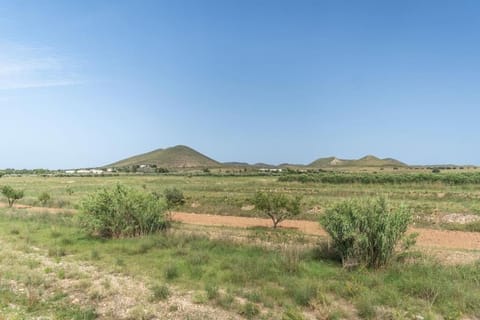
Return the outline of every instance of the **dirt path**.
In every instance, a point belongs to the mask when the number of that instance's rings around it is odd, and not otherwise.
[[[420,234],[417,240],[417,245],[424,247],[434,247],[454,249],[480,250],[480,233],[455,231],[427,229],[421,228],[411,228],[409,232],[416,232]],[[272,223],[270,219],[244,217],[212,215],[208,214],[201,214],[178,212],[173,212],[173,220],[189,224],[223,226],[247,228],[256,226],[271,227]],[[326,232],[320,227],[319,223],[314,221],[294,220],[287,220],[280,223],[279,227],[296,229],[307,234],[315,235],[326,236]]]
[[[417,245],[424,247],[452,249],[475,250],[480,250],[480,233],[419,228],[412,228],[408,231],[420,233],[417,239]],[[271,227],[273,222],[269,219],[249,217],[227,216],[178,212],[173,212],[173,220],[189,224],[237,227],[244,228],[260,226],[263,227]],[[316,221],[294,220],[287,220],[280,223],[279,227],[296,229],[310,235],[326,236],[325,232]],[[27,210],[34,212],[67,213],[77,213],[75,209],[50,208],[44,207],[35,207],[16,204],[15,209]],[[0,207],[7,207],[6,203],[0,202]]]

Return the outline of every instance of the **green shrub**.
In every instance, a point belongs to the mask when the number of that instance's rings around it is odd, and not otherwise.
[[[15,201],[23,198],[24,196],[24,191],[22,190],[16,190],[14,189],[10,186],[5,186],[1,188],[1,192],[7,199],[9,208],[10,207],[12,207]]]
[[[179,270],[177,265],[172,263],[171,263],[167,265],[164,270],[165,278],[168,280],[172,280],[178,277],[179,275]]]
[[[168,223],[165,218],[165,204],[151,194],[139,192],[121,185],[117,185],[114,189],[103,189],[92,194],[82,201],[80,221],[82,226],[87,232],[107,238],[133,237],[145,235],[163,230],[168,227]]]
[[[333,246],[341,257],[344,265],[351,263],[358,263],[363,264],[369,267],[378,268],[388,263],[393,255],[396,245],[403,237],[412,218],[410,212],[403,206],[397,209],[391,209],[385,198],[381,198],[362,200],[346,200],[326,210],[326,214],[322,216],[320,222],[331,237],[333,241]]]
[[[152,294],[152,301],[165,300],[170,296],[170,291],[168,286],[164,285],[157,285],[159,284],[155,285],[151,288]]]
[[[250,302],[247,302],[247,303],[243,305],[241,309],[240,314],[246,317],[247,319],[251,319],[260,314],[260,311],[258,307],[254,304]]]
[[[43,206],[46,206],[47,202],[49,202],[51,198],[50,194],[47,192],[45,191],[41,193],[38,197],[38,199]]]
[[[219,291],[218,286],[214,285],[214,284],[209,283],[205,286],[205,290],[207,294],[207,298],[210,300],[212,300],[218,298],[219,295]]]
[[[167,206],[170,210],[176,207],[183,205],[185,202],[185,200],[183,192],[176,188],[168,188],[164,190],[164,195],[167,205]]]

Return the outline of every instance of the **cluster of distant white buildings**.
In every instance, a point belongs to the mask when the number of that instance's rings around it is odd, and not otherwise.
[[[97,175],[102,174],[106,172],[112,172],[112,168],[111,170],[110,168],[106,170],[98,169],[85,169],[71,170],[67,170],[66,169],[65,174],[90,174]]]
[[[279,172],[279,173],[283,171],[281,168],[260,168],[259,171],[262,172]]]

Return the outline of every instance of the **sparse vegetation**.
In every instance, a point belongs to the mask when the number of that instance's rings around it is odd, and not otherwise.
[[[51,199],[51,197],[49,193],[45,191],[38,196],[38,198],[39,202],[44,206],[48,205],[47,204]]]
[[[178,189],[174,187],[172,188],[168,188],[164,190],[164,197],[165,197],[168,209],[171,210],[178,207],[183,205],[185,202],[185,198],[183,192]]]
[[[480,308],[476,299],[478,266],[474,264],[463,266],[445,266],[417,252],[391,256],[387,267],[376,269],[360,268],[348,271],[342,266],[337,253],[320,238],[310,239],[301,234],[288,229],[253,228],[240,231],[222,228],[186,227],[175,223],[171,232],[146,235],[138,239],[123,235],[113,240],[88,236],[100,234],[100,229],[84,229],[78,232],[77,216],[68,210],[64,213],[57,209],[54,215],[33,213],[38,209],[0,209],[0,241],[14,244],[26,252],[33,252],[32,247],[44,251],[44,257],[55,262],[77,261],[97,266],[106,272],[125,273],[139,281],[146,281],[146,299],[152,304],[167,303],[177,307],[176,298],[192,291],[190,298],[200,303],[197,307],[208,306],[246,316],[258,308],[259,313],[251,318],[302,317],[303,312],[316,313],[319,318],[349,318],[353,315],[366,318],[394,318],[397,314],[409,319],[416,316],[454,318],[458,315],[478,315]],[[17,189],[28,188],[26,197],[18,201],[22,204],[35,206],[41,193],[46,191],[55,199],[47,204],[58,208],[59,200],[66,196],[66,185],[74,187],[76,192],[68,196],[67,208],[76,207],[104,190],[97,191],[98,185],[112,185],[120,182],[130,187],[122,187],[162,204],[163,216],[167,211],[167,201],[164,192],[166,186],[184,191],[189,205],[182,204],[182,211],[258,216],[265,216],[264,212],[255,209],[251,202],[256,190],[266,193],[272,190],[291,199],[302,194],[302,211],[293,218],[317,219],[336,203],[347,198],[362,199],[376,195],[379,191],[388,195],[393,208],[397,208],[405,201],[415,213],[416,222],[430,225],[431,212],[480,212],[480,203],[477,197],[479,187],[474,184],[417,183],[383,184],[353,184],[279,182],[275,176],[248,176],[242,177],[206,175],[200,171],[198,175],[79,177],[35,177],[6,176],[1,181]],[[61,281],[70,281],[77,276],[65,266],[58,268],[52,265],[38,267],[36,263],[26,261],[25,266]],[[108,299],[109,290],[103,287],[88,289],[87,297],[90,304]],[[434,225],[441,228],[477,231],[478,227],[475,222],[464,224],[440,222]],[[158,294],[168,284],[168,299],[155,298],[153,284],[158,284]],[[32,291],[31,305],[36,306],[44,300],[38,292]],[[106,208],[123,206],[104,201]],[[90,279],[82,279],[82,288],[86,288]],[[332,301],[343,301],[346,310]],[[183,308],[172,308],[172,312],[181,312]],[[152,315],[142,308],[142,316]],[[8,279],[8,273],[2,273],[2,279]],[[8,259],[0,258],[0,266]],[[113,194],[115,188],[105,189]]]

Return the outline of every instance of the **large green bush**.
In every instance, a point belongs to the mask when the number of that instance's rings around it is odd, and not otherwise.
[[[375,199],[357,200],[350,200],[344,201],[328,209],[325,214],[321,218],[320,223],[330,235],[333,241],[333,245],[335,249],[341,257],[344,264],[363,264],[369,267],[378,268],[388,263],[393,255],[396,245],[404,236],[408,226],[412,218],[409,210],[403,206],[392,210],[385,198],[380,197]]]
[[[144,235],[160,231],[168,228],[168,222],[165,217],[166,205],[162,200],[149,193],[144,193],[118,184],[114,189],[102,189],[84,199],[81,204],[81,224],[86,231],[90,233],[109,238],[132,237]]]

